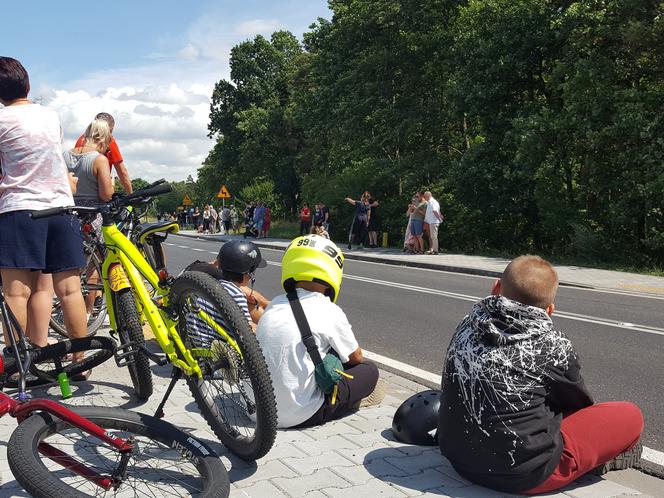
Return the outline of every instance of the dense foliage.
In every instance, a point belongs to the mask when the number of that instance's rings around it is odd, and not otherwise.
[[[330,0],[332,20],[318,19],[300,43],[290,32],[275,32],[269,40],[259,35],[232,48],[230,81],[218,81],[212,97],[209,130],[217,142],[199,173],[197,189],[212,194],[223,182],[235,193],[269,179],[274,183],[273,199],[282,212],[292,212],[302,200],[327,202],[334,212],[334,235],[341,237],[353,212],[342,200],[368,189],[380,200],[383,225],[394,242],[404,232],[406,203],[414,191],[428,187],[439,200],[447,220],[441,232],[442,247],[465,251],[538,252],[543,254],[653,266],[664,265],[664,6],[649,0],[589,0],[581,1],[523,0]]]

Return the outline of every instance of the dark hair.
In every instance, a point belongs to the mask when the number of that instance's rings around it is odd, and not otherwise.
[[[225,280],[237,283],[241,283],[244,279],[244,275],[240,273],[235,272],[226,270],[223,270],[223,276],[224,280]]]
[[[8,57],[0,57],[0,99],[7,101],[12,101],[18,99],[27,97],[30,89],[29,77],[27,72],[23,66],[18,60]]]
[[[99,119],[103,120],[107,122],[110,128],[114,128],[115,122],[113,116],[110,114],[105,112],[101,112],[96,115],[95,119]]]

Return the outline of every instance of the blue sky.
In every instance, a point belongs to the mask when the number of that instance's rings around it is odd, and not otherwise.
[[[114,113],[117,122],[115,134],[132,176],[153,179],[161,177],[177,180],[194,173],[212,145],[206,134],[209,98],[214,82],[229,75],[228,54],[233,45],[259,34],[268,35],[277,29],[288,29],[299,37],[317,17],[331,17],[326,0],[251,0],[187,1],[181,0],[117,1],[104,3],[104,8],[92,2],[43,0],[23,3],[10,18],[4,17],[0,37],[0,54],[17,58],[26,66],[31,78],[32,96],[59,113],[65,132],[65,144],[67,148],[99,110]]]

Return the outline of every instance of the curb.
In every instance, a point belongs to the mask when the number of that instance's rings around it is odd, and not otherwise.
[[[385,264],[394,266],[409,267],[434,270],[496,278],[501,278],[502,272],[477,268],[465,267],[435,263],[431,263],[416,261],[404,261],[382,257],[359,254],[345,251],[344,254],[345,259]],[[174,235],[205,241],[213,240],[220,242],[226,242],[233,239],[228,239],[220,235],[212,235],[204,237],[192,234],[187,234],[179,233]],[[285,251],[285,247],[274,243],[252,240],[257,245],[264,248]],[[571,282],[560,281],[558,285],[567,287],[591,289],[599,289],[590,285]]]

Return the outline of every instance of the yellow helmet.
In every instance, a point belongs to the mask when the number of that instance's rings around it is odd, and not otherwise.
[[[336,302],[339,292],[342,279],[344,257],[342,251],[329,239],[316,235],[306,235],[294,239],[287,248],[282,260],[282,286],[288,292],[294,289],[296,281],[312,281],[327,285],[330,290],[329,296],[332,302]]]

